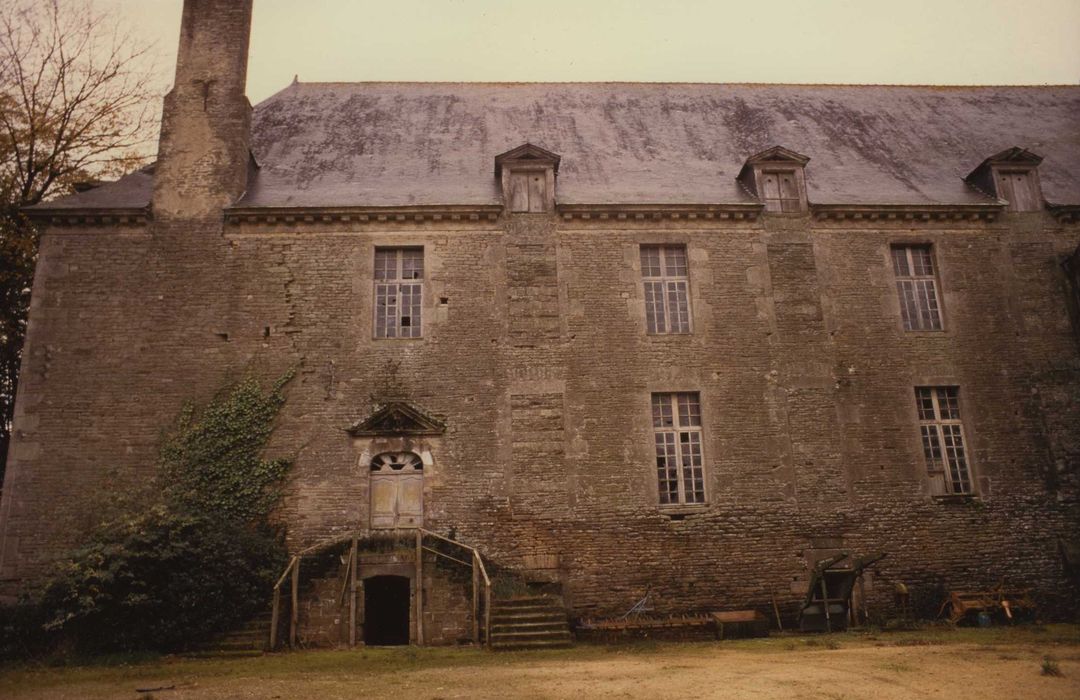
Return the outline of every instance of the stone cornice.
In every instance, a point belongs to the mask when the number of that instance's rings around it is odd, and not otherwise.
[[[33,221],[55,227],[116,226],[143,226],[149,221],[149,212],[147,207],[137,208],[90,209],[24,209],[23,213]]]
[[[972,205],[935,204],[917,205],[892,205],[870,204],[861,205],[843,204],[810,204],[810,213],[817,220],[868,221],[881,222],[918,223],[977,221],[994,222],[1005,210],[1005,204],[988,203]]]
[[[225,219],[228,224],[269,224],[274,225],[317,224],[402,224],[422,222],[472,222],[497,220],[504,209],[501,205],[431,205],[425,206],[391,207],[320,207],[298,208],[274,207],[233,207],[225,210]]]
[[[654,220],[709,221],[723,220],[730,221],[747,221],[756,220],[762,212],[763,205],[759,203],[742,203],[738,204],[561,204],[557,206],[557,215],[564,220],[582,220],[619,221],[634,220],[639,221]]]
[[[273,225],[322,224],[378,225],[432,222],[459,223],[481,222],[494,223],[505,213],[501,204],[481,205],[430,205],[399,207],[235,207],[224,210],[225,222],[233,225],[248,224]],[[557,217],[569,221],[729,221],[748,222],[758,220],[763,214],[763,205],[755,202],[722,204],[560,204],[556,208]],[[869,204],[809,204],[809,215],[820,221],[870,221],[880,223],[993,222],[1006,212],[1005,204],[989,203],[972,205],[933,204],[921,205]],[[94,226],[145,226],[152,218],[148,207],[135,208],[88,209],[24,209],[25,215],[38,223],[60,228]],[[1080,223],[1080,205],[1048,205],[1046,210],[1060,223]]]

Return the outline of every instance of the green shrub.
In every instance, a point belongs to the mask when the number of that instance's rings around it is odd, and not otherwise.
[[[264,460],[261,455],[284,399],[282,391],[290,373],[265,390],[254,379],[246,379],[222,391],[201,409],[188,407],[162,446],[158,482],[138,493],[117,497],[100,510],[102,520],[62,562],[35,598],[0,614],[0,654],[21,656],[34,653],[47,642],[85,652],[146,650],[171,651],[193,647],[236,626],[267,605],[272,584],[287,562],[281,535],[268,525],[267,517],[279,498],[281,484],[289,467],[288,460]]]
[[[272,532],[248,527],[235,527],[236,522],[159,503],[140,515],[104,524],[65,560],[42,594],[41,606],[50,613],[44,629],[60,631],[81,651],[179,650],[230,629],[266,605],[268,592],[285,562],[285,554]]]

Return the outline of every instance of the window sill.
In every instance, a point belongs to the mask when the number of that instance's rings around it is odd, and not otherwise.
[[[659,512],[662,516],[669,517],[675,516],[681,518],[683,516],[701,514],[707,512],[709,508],[708,504],[698,504],[690,505],[679,504],[675,505],[659,505]]]
[[[931,497],[936,501],[946,503],[959,503],[970,502],[979,500],[977,494],[970,493],[968,494],[938,494]]]

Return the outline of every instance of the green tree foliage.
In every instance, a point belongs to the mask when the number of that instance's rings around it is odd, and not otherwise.
[[[63,639],[84,652],[187,649],[229,629],[266,605],[275,578],[285,566],[287,556],[279,536],[267,521],[290,465],[287,460],[266,460],[261,457],[285,398],[282,390],[291,373],[264,389],[255,379],[245,379],[223,390],[205,406],[187,408],[162,447],[159,481],[119,497],[106,508],[103,520],[60,565],[30,609],[7,613],[7,641],[0,641],[0,653],[18,652],[19,639],[45,633],[49,642]]]
[[[154,69],[146,60],[147,46],[122,29],[113,16],[99,12],[86,0],[1,0],[0,5],[0,480],[3,476],[38,242],[38,233],[20,210],[56,196],[69,194],[98,178],[118,176],[142,163],[155,131],[157,100],[150,84]]]

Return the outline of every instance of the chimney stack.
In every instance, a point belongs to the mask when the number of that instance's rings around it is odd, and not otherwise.
[[[152,208],[155,219],[164,220],[221,216],[221,210],[235,202],[246,190],[250,156],[249,150],[251,107],[245,95],[245,88],[253,0],[185,0],[174,85],[164,100],[158,158],[155,168]]]

